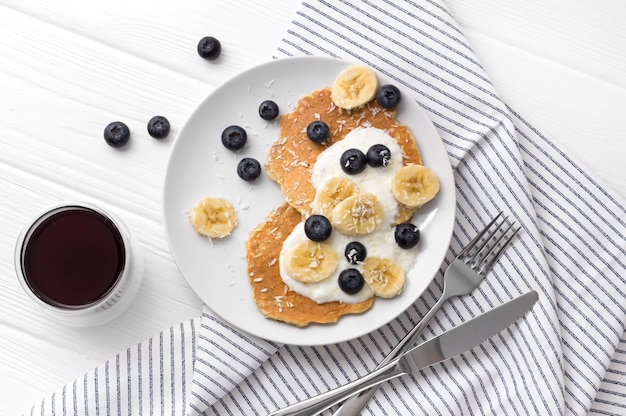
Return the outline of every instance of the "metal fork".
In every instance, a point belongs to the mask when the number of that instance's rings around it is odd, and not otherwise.
[[[443,304],[451,297],[468,294],[476,288],[497,261],[521,227],[513,228],[514,222],[509,222],[507,217],[500,212],[459,254],[448,267],[444,274],[444,286],[442,295],[431,309],[419,322],[399,343],[376,368],[383,366],[401,354],[419,343],[417,339]],[[345,401],[335,412],[332,416],[356,416],[365,406],[378,388],[374,387],[360,393]]]

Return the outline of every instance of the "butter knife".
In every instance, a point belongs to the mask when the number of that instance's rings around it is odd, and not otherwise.
[[[538,298],[537,291],[531,291],[518,297],[451,329],[438,336],[411,349],[386,365],[359,379],[330,391],[272,412],[267,416],[310,416],[315,415],[355,394],[386,381],[406,374],[417,373],[420,369],[445,360],[467,351],[508,327],[530,310]]]

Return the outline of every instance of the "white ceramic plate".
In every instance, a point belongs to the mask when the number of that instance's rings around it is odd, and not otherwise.
[[[245,243],[249,234],[274,209],[283,203],[279,187],[264,174],[254,184],[243,181],[236,175],[236,164],[242,157],[254,157],[263,163],[270,146],[279,136],[278,121],[267,122],[258,116],[258,106],[263,100],[272,99],[279,105],[281,115],[292,111],[300,97],[331,84],[337,74],[352,63],[321,57],[303,57],[275,60],[246,71],[220,86],[200,104],[179,133],[172,150],[165,178],[163,203],[166,232],[174,258],[182,274],[195,292],[220,318],[243,331],[275,342],[300,345],[319,345],[335,343],[359,337],[384,325],[408,308],[421,294],[432,280],[439,268],[449,245],[455,214],[455,193],[453,176],[447,153],[433,125],[422,109],[405,93],[397,114],[398,120],[409,126],[418,143],[424,163],[436,172],[442,188],[436,198],[418,211],[413,222],[419,226],[421,235],[416,265],[408,274],[406,287],[402,294],[392,299],[376,299],[373,307],[364,314],[344,316],[336,324],[316,325],[300,328],[265,318],[255,306],[247,276],[245,256]],[[196,234],[188,220],[187,211],[205,196],[222,196],[235,205],[239,223],[231,235],[221,240],[211,240]],[[237,153],[225,149],[221,143],[221,131],[232,123],[244,127],[248,133],[248,145]],[[381,84],[391,82],[379,73]]]

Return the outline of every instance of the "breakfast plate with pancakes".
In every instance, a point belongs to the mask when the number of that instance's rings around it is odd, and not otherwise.
[[[416,301],[438,272],[449,245],[455,216],[455,189],[452,171],[446,150],[432,123],[424,111],[398,83],[375,70],[379,85],[397,85],[402,95],[401,103],[388,112],[368,104],[367,114],[359,115],[359,109],[336,109],[331,97],[325,107],[303,106],[303,98],[330,90],[338,75],[355,64],[350,62],[325,57],[303,57],[275,60],[241,73],[214,90],[193,112],[181,130],[173,146],[165,177],[163,207],[166,233],[172,254],[180,271],[192,289],[213,312],[227,323],[250,334],[276,342],[297,345],[321,345],[346,341],[366,334],[388,323],[408,308]],[[390,297],[373,296],[359,302],[310,300],[295,292],[303,284],[285,285],[280,278],[286,257],[281,255],[281,248],[288,235],[310,215],[315,197],[312,171],[321,151],[311,152],[318,144],[303,143],[291,149],[283,149],[287,137],[303,135],[305,117],[328,120],[333,134],[341,140],[324,144],[323,150],[332,148],[351,132],[369,128],[387,132],[400,142],[399,136],[414,138],[416,154],[407,156],[408,147],[401,146],[406,164],[424,164],[437,176],[439,188],[433,199],[416,208],[394,211],[394,221],[414,224],[419,230],[419,244],[411,250],[413,259],[406,271],[402,286]],[[190,215],[199,202],[207,199],[227,202],[236,219],[225,236],[218,238],[201,235],[190,221]],[[222,134],[228,126],[240,126],[248,134],[245,146],[237,150],[226,148],[221,141]],[[237,165],[244,157],[260,161],[262,171],[257,180],[243,180],[237,173]],[[259,105],[266,100],[274,101],[279,106],[279,116],[272,121],[259,116]],[[378,235],[373,241],[384,251],[390,246]],[[298,156],[285,165],[286,154]],[[295,246],[293,237],[287,240]],[[354,307],[361,302],[365,307]]]

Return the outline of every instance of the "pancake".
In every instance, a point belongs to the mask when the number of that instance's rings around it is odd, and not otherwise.
[[[331,302],[319,304],[312,300],[289,290],[281,278],[278,261],[283,242],[292,231],[296,225],[302,221],[302,215],[290,205],[285,203],[272,212],[265,221],[252,231],[246,243],[246,256],[248,268],[248,278],[252,288],[254,301],[265,317],[302,327],[314,323],[325,324],[335,322],[342,316],[346,314],[362,313],[370,308],[374,301],[374,297],[359,303],[349,303]]]
[[[278,183],[286,202],[304,215],[309,215],[316,191],[311,182],[312,169],[318,155],[334,143],[341,140],[351,131],[358,127],[375,127],[386,131],[400,144],[404,164],[422,164],[420,153],[414,138],[407,127],[396,120],[394,110],[385,109],[373,101],[359,108],[348,111],[337,107],[331,99],[331,89],[324,88],[300,99],[293,112],[283,115],[280,120],[280,138],[273,143],[268,153],[266,168],[269,177]],[[306,128],[314,120],[322,120],[329,126],[330,136],[324,144],[315,143],[306,136]],[[415,208],[401,207],[396,223],[407,221],[415,212]]]

